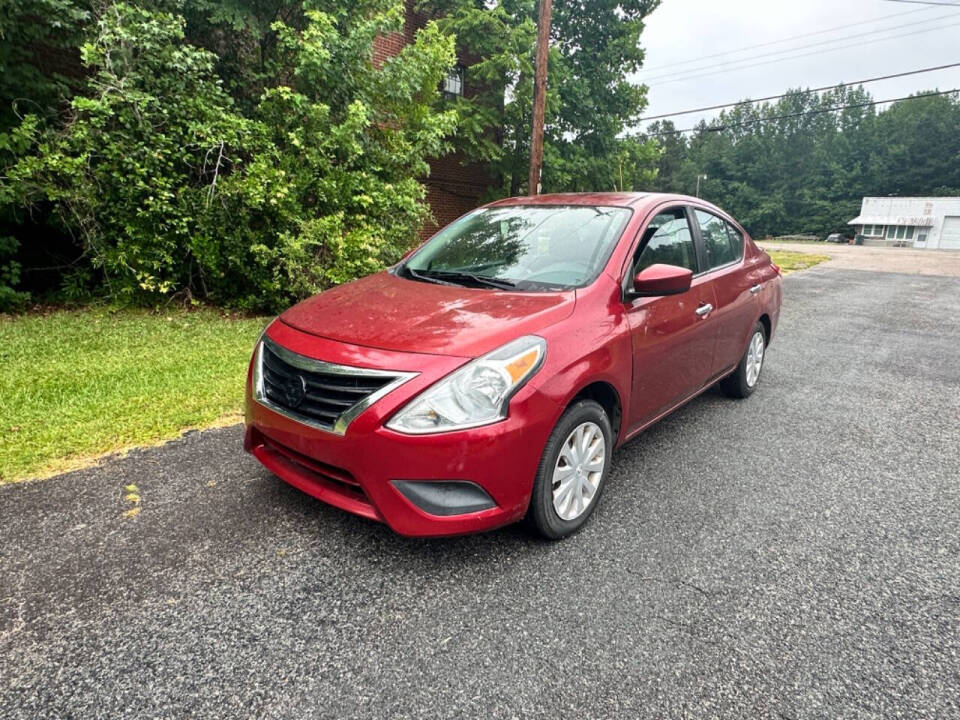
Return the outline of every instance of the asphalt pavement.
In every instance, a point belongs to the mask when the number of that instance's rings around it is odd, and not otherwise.
[[[928,275],[960,277],[960,252],[949,250],[850,245],[821,242],[787,242],[772,239],[760,241],[761,246],[767,250],[782,250],[830,256],[827,267],[839,270],[865,270],[881,272],[908,273],[915,275]]]
[[[480,536],[428,541],[398,538],[385,527],[325,506],[277,480],[241,452],[241,428],[214,429],[54,479],[0,487],[0,714],[1,718],[731,718],[959,717],[960,709],[960,279],[815,268],[786,278],[782,325],[768,353],[760,388],[748,401],[732,401],[711,390],[616,453],[610,483],[591,523],[576,537],[551,545],[516,526]],[[140,514],[128,517],[124,486],[133,483],[142,497]]]

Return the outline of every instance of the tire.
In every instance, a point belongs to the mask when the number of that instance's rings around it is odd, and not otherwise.
[[[735,371],[719,382],[720,388],[729,397],[743,399],[752,395],[759,383],[766,353],[766,345],[767,339],[764,326],[758,321],[752,329],[747,347],[742,358]],[[755,366],[756,354],[756,343],[759,343],[759,365]]]
[[[603,408],[595,400],[578,400],[568,407],[555,426],[547,442],[537,470],[527,517],[534,529],[544,538],[556,540],[572,535],[585,524],[596,508],[610,472],[613,440],[609,418]],[[576,446],[581,438],[589,443],[588,451],[584,454]],[[564,487],[559,478],[568,481],[566,494],[559,492]],[[598,435],[604,440],[602,449],[594,442]],[[570,517],[563,517],[558,509],[558,504]],[[602,467],[596,470],[598,460],[602,454]],[[577,497],[584,503],[578,513]],[[555,504],[555,484],[559,499]],[[581,461],[571,465],[570,459]],[[583,435],[575,435],[583,428]],[[572,469],[568,472],[564,472],[567,467]]]

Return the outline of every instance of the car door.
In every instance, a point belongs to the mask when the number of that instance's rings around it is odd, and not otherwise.
[[[712,314],[717,333],[713,361],[712,377],[725,373],[739,362],[745,349],[748,336],[759,314],[756,293],[757,283],[756,274],[744,258],[745,246],[743,234],[728,221],[704,209],[694,208],[693,213],[701,247],[701,260],[706,267],[702,280],[711,286],[715,300],[715,308]]]
[[[712,284],[697,277],[699,263],[689,211],[685,206],[671,206],[658,210],[640,234],[624,279],[626,313],[630,327],[633,356],[633,369],[629,424],[631,429],[646,425],[701,389],[711,374],[716,331],[710,316],[714,300]],[[658,297],[631,297],[628,292],[635,274],[657,262],[689,268],[695,276],[690,289],[684,294]]]

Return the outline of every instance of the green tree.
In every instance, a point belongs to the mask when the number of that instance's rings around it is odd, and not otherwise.
[[[107,8],[98,22],[95,37],[81,48],[84,66],[90,74],[87,91],[72,99],[69,122],[52,132],[36,131],[36,147],[8,171],[7,190],[25,204],[47,201],[55,206],[63,225],[77,236],[92,268],[100,272],[112,296],[127,299],[138,293],[169,293],[182,288],[184,271],[188,278],[196,261],[191,242],[199,234],[204,200],[203,190],[218,174],[216,147],[248,145],[257,128],[233,112],[231,101],[212,72],[214,57],[183,42],[183,20],[169,13],[152,12],[120,3]]]
[[[609,190],[623,186],[637,186],[652,181],[655,148],[640,149],[646,138],[622,136],[636,122],[646,103],[646,89],[630,80],[641,65],[644,54],[639,42],[644,20],[660,0],[558,0],[554,3],[548,76],[544,158],[542,183],[545,191]],[[534,0],[508,0],[491,4],[478,0],[423,0],[419,8],[438,17],[441,28],[455,36],[460,57],[467,60],[467,80],[476,93],[456,102],[461,122],[456,145],[471,159],[486,161],[503,181],[502,193],[518,194],[527,187],[537,8]],[[642,163],[627,167],[625,158]],[[621,182],[626,167],[631,179]]]
[[[897,103],[878,116],[875,131],[876,142],[884,145],[884,152],[877,157],[875,169],[883,179],[883,183],[878,189],[877,194],[918,195],[960,195],[960,100],[955,96],[933,96]]]
[[[693,194],[696,181],[696,172],[690,154],[687,135],[677,131],[676,125],[672,121],[662,120],[653,123],[647,128],[647,132],[654,142],[658,151],[655,177],[649,189],[661,192]]]
[[[7,131],[19,122],[19,118],[28,113],[45,117],[53,116],[62,103],[81,84],[77,74],[63,74],[55,64],[48,68],[42,67],[49,56],[69,60],[71,51],[75,49],[85,27],[91,16],[89,0],[4,0],[0,5],[0,132]]]
[[[544,164],[543,183],[546,190],[607,190],[615,187],[619,169],[618,159],[624,130],[635,126],[646,104],[646,87],[635,82],[630,77],[641,69],[644,53],[640,41],[645,19],[659,4],[659,0],[559,0],[554,7],[551,37],[557,51],[552,54],[549,69],[548,90],[553,87],[557,97],[547,127],[546,140],[551,148],[551,164]],[[635,138],[630,141],[634,146],[640,141]]]
[[[403,3],[375,0],[363,3],[303,3],[302,22],[290,26],[278,20],[270,26],[277,39],[266,62],[262,94],[249,112],[230,95],[217,73],[217,56],[186,41],[184,17],[172,12],[112,3],[99,18],[93,39],[82,47],[89,78],[85,91],[72,100],[69,119],[62,127],[46,132],[30,117],[34,146],[9,169],[0,196],[23,204],[53,203],[64,226],[76,234],[97,280],[102,279],[111,297],[127,300],[152,300],[176,294],[253,309],[279,308],[302,296],[382,267],[410,246],[427,211],[419,178],[427,173],[426,157],[441,152],[457,121],[453,112],[432,110],[440,80],[454,61],[453,41],[429,24],[402,53],[379,69],[372,64],[373,37],[402,27]]]
[[[280,26],[303,31],[306,22],[305,5],[302,1],[280,0],[152,0],[167,9],[182,13],[186,21],[185,33],[188,42],[213,53],[217,59],[216,70],[226,89],[246,114],[255,109],[264,90],[276,83],[278,69],[276,65]],[[336,3],[313,3],[321,9],[338,12]],[[359,9],[369,8],[368,3],[360,3]]]
[[[267,294],[272,307],[374,271],[395,260],[416,242],[418,230],[428,213],[422,179],[429,171],[426,158],[447,150],[446,139],[456,128],[456,112],[432,110],[441,80],[455,61],[453,42],[430,23],[395,57],[376,70],[372,61],[374,36],[402,28],[403,3],[381,2],[361,7],[347,1],[337,13],[308,9],[303,31],[275,22],[278,38],[277,67],[290,69],[291,83],[269,87],[258,104],[257,113],[267,144],[251,158],[243,172],[231,175],[221,187],[219,202],[212,203],[210,257],[217,253],[228,287],[248,287],[251,276],[256,279],[254,296]],[[234,228],[228,244],[212,234],[225,227]]]
[[[709,175],[700,192],[735,215],[756,235],[802,233],[822,235],[837,231],[850,232],[847,222],[856,215],[864,195],[939,195],[960,193],[958,175],[960,152],[960,101],[954,96],[927,97],[899,102],[879,114],[866,90],[842,86],[819,94],[794,89],[775,103],[753,104],[745,101],[708,122],[701,123],[692,134],[681,138],[666,121],[647,128],[660,146],[658,189],[691,193],[697,173]]]
[[[77,43],[90,16],[90,3],[86,0],[1,0],[0,5],[0,168],[10,164],[18,151],[22,153],[24,133],[17,129],[27,113],[35,119],[26,124],[32,129],[37,120],[55,121],[73,93],[82,84],[78,73],[61,72],[69,68]],[[20,263],[15,259],[19,244],[17,236],[21,220],[10,206],[0,203],[0,311],[18,309],[28,302],[29,294],[13,289],[20,282]],[[44,215],[39,212],[34,222],[42,224]]]

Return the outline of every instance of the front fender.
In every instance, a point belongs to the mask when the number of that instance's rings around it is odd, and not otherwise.
[[[577,327],[567,327],[569,331],[578,334],[572,339],[568,334],[562,342],[556,341],[552,345],[565,348],[558,353],[551,354],[551,342],[548,336],[548,357],[544,372],[539,373],[537,389],[556,404],[559,410],[557,418],[570,403],[589,386],[595,383],[604,383],[612,387],[618,398],[622,414],[630,407],[630,391],[632,379],[632,352],[629,333],[625,321],[620,322],[608,317],[607,322],[592,326],[588,324]],[[627,424],[625,416],[620,424],[616,445],[621,444]],[[555,332],[563,333],[565,328],[559,327]]]

